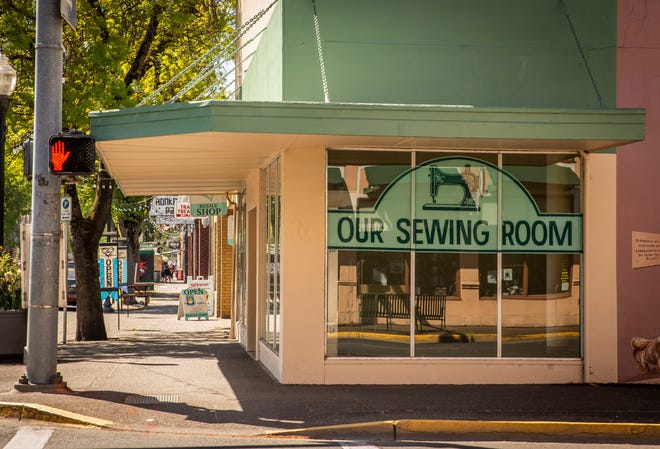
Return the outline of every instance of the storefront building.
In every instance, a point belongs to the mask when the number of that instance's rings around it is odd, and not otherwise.
[[[267,7],[267,25],[247,62],[240,66],[241,100],[170,104],[91,114],[92,131],[103,159],[125,194],[230,193],[235,203],[233,319],[238,340],[279,382],[317,384],[550,383],[618,381],[622,359],[618,351],[617,230],[617,152],[625,152],[628,144],[644,140],[645,110],[617,108],[617,5],[615,1],[482,2],[406,1],[280,0],[276,2],[238,1],[241,22]],[[153,170],[144,163],[157,154],[160,162]]]

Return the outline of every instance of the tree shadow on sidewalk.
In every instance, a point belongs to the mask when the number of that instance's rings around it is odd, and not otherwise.
[[[117,339],[103,342],[83,342],[64,345],[59,348],[59,363],[73,376],[79,368],[82,376],[89,370],[120,372],[129,377],[144,375],[146,369],[169,382],[160,392],[178,391],[178,401],[162,395],[146,395],[137,386],[132,392],[130,382],[116,382],[108,376],[107,388],[71,392],[73,396],[115,404],[116,413],[135,413],[135,408],[175,414],[187,421],[212,424],[226,424],[231,423],[275,429],[283,429],[397,419],[548,420],[631,422],[659,422],[660,418],[657,402],[660,386],[612,385],[284,385],[273,380],[263,367],[248,355],[242,346],[228,337],[229,329],[216,325],[206,330],[203,325],[194,330],[184,325],[175,329],[145,329],[123,334]],[[205,362],[205,367],[218,367],[203,373],[196,372],[196,364]],[[210,382],[194,382],[196,376],[218,376]],[[153,317],[146,310],[141,317]],[[159,385],[149,385],[157,391]]]

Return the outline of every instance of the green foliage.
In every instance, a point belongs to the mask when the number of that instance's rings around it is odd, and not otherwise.
[[[77,30],[73,31],[65,24],[63,38],[65,47],[62,122],[63,129],[89,130],[88,112],[96,110],[115,109],[133,106],[171,78],[219,41],[221,35],[232,30],[236,0],[89,0],[77,2]],[[0,47],[18,74],[17,89],[12,96],[7,118],[6,157],[6,195],[5,220],[5,242],[8,247],[18,245],[18,216],[29,212],[31,187],[23,178],[23,151],[13,154],[12,148],[21,148],[21,143],[33,133],[33,120],[35,57],[35,25],[36,3],[32,0],[0,1]],[[79,195],[84,214],[89,212],[94,201],[94,178],[79,183]],[[195,75],[191,73],[185,75],[167,91],[162,94],[165,99],[169,98]]]
[[[152,197],[142,196],[134,196],[126,197],[118,188],[114,192],[113,205],[114,203],[113,214],[113,220],[116,224],[121,221],[126,222],[142,223],[148,216],[151,204]]]
[[[174,3],[170,0],[100,1],[78,2],[78,29],[74,32],[65,26],[64,43],[68,51],[65,57],[63,102],[63,127],[86,129],[88,125],[88,113],[95,110],[131,107],[179,72],[219,40],[221,34],[228,31],[236,1],[194,0],[180,0]],[[188,74],[174,87],[179,88],[193,76]]]
[[[0,254],[0,310],[17,310],[21,309],[21,272],[19,264],[11,255],[7,253]]]
[[[18,247],[20,240],[20,217],[29,213],[30,209],[31,191],[31,185],[23,175],[23,160],[22,153],[14,153],[10,151],[9,154],[5,154],[5,202],[6,206],[4,210],[5,240],[5,247],[12,249]]]
[[[33,124],[34,78],[35,4],[33,0],[0,1],[0,49],[8,57],[10,65],[17,71],[17,86],[12,96],[6,119],[7,130],[4,153],[5,174],[4,228],[5,246],[13,249],[18,246],[19,228],[19,216],[30,211],[31,187],[23,177],[23,165],[22,142],[32,134]],[[14,147],[21,150],[15,154]]]

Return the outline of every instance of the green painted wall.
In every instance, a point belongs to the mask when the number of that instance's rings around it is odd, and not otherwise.
[[[564,11],[569,13],[606,107],[615,107],[616,0],[473,0],[316,0],[321,38],[324,51],[330,102],[347,102],[434,104],[468,104],[477,106],[599,108],[599,101],[588,75]],[[248,76],[243,98],[253,100],[323,101],[321,75],[314,30],[312,0],[281,0],[272,22],[281,20],[268,30],[255,61],[259,68]],[[277,79],[281,74],[282,88],[280,98],[274,98],[274,90],[253,88],[249,83],[261,86],[271,84],[261,79],[263,75]],[[265,70],[277,56],[277,45],[282,45],[282,70]]]
[[[272,15],[267,28],[263,34],[259,45],[249,64],[249,68],[245,73],[240,95],[241,99],[246,100],[277,101],[282,101],[282,67],[283,63],[282,50],[282,2],[279,2],[273,9]],[[258,23],[254,28],[256,32],[261,29],[262,25]]]

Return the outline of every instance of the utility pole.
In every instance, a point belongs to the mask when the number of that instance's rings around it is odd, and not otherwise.
[[[36,0],[36,49],[33,174],[32,189],[32,233],[30,263],[28,329],[25,359],[27,375],[20,379],[15,389],[23,391],[33,386],[37,388],[61,387],[63,383],[57,371],[58,278],[60,231],[60,177],[50,174],[48,165],[49,137],[60,132],[62,123],[63,31],[59,0]]]

